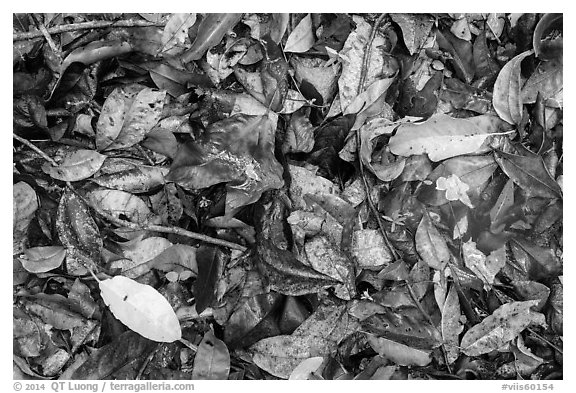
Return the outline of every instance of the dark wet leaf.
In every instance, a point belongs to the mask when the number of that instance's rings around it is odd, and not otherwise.
[[[476,38],[474,42],[473,51],[473,56],[476,69],[475,73],[478,78],[487,77],[491,77],[495,75],[499,72],[500,68],[497,63],[493,58],[487,43],[486,30],[483,30]]]
[[[75,275],[82,275],[88,273],[87,269],[98,271],[97,266],[100,260],[100,255],[103,243],[99,230],[88,209],[87,205],[80,197],[68,189],[63,195],[59,204],[56,225],[59,238],[67,251],[66,266],[68,273]]]
[[[562,198],[562,192],[557,182],[552,178],[547,170],[541,157],[536,155],[524,156],[510,154],[500,151],[495,151],[495,159],[504,172],[520,187],[530,195],[547,198]]]
[[[436,36],[440,48],[448,52],[452,58],[450,61],[454,68],[458,77],[463,81],[467,83],[471,83],[474,77],[475,71],[472,49],[472,44],[469,42],[458,38],[448,31],[442,32],[437,29]]]
[[[539,281],[548,278],[558,276],[562,270],[562,266],[560,258],[556,255],[552,249],[541,247],[524,239],[516,238],[511,240],[510,245],[514,256],[517,263],[521,265],[528,274],[530,279]]]
[[[339,282],[324,274],[320,273],[298,260],[294,254],[286,250],[281,250],[268,239],[257,239],[257,245],[256,249],[258,269],[267,279],[272,290],[288,295],[297,296],[316,292],[320,289],[334,285]]]
[[[193,289],[196,301],[196,309],[199,314],[210,306],[216,298],[216,285],[221,275],[226,263],[226,254],[220,248],[212,246],[201,246],[196,253],[196,259],[198,267],[198,276],[195,282]]]
[[[536,26],[533,37],[533,46],[536,56],[541,59],[546,60],[561,58],[563,53],[563,40],[562,36],[549,39],[546,35],[550,34],[554,30],[558,30],[562,31],[563,27],[563,14],[552,13],[544,14]]]
[[[143,359],[156,347],[157,343],[147,339],[134,332],[128,331],[118,337],[115,341],[104,346],[93,352],[90,356],[71,376],[72,379],[85,380],[90,380],[109,379],[116,372],[136,359]]]

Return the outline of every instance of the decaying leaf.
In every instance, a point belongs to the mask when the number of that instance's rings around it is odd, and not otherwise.
[[[36,247],[25,250],[25,254],[19,258],[22,265],[28,272],[35,273],[41,273],[49,271],[59,267],[62,263],[66,255],[66,249],[60,246],[48,246],[46,247]]]
[[[13,252],[17,253],[23,250],[24,246],[27,242],[27,230],[38,208],[37,195],[33,188],[25,182],[19,182],[13,186]]]
[[[458,345],[459,343],[459,334],[463,331],[464,327],[461,320],[461,309],[455,285],[452,285],[441,308],[441,312],[442,316],[441,321],[441,331],[445,346],[449,363],[453,363],[458,358],[460,350]]]
[[[53,166],[47,163],[42,167],[43,171],[55,179],[65,181],[77,181],[85,179],[96,173],[100,168],[106,158],[106,156],[92,150],[80,149],[64,156],[63,159],[58,166]]]

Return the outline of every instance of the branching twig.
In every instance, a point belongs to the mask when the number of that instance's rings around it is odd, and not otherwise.
[[[164,26],[164,23],[160,23],[143,20],[120,20],[116,21],[93,21],[60,25],[47,29],[48,34],[50,35],[73,31],[93,29],[113,27],[137,27]],[[19,32],[13,34],[13,41],[18,41],[41,37],[44,35],[41,31],[32,31],[28,32]]]
[[[356,132],[357,153],[360,172],[366,194],[368,205],[371,211],[375,217],[380,231],[387,247],[395,259],[399,259],[399,254],[391,244],[387,235],[380,215],[372,200],[367,179],[365,173],[361,155],[361,141],[360,128]],[[358,89],[358,94],[362,93],[364,82],[366,78],[372,43],[375,37],[379,25],[386,14],[382,14],[374,24],[370,38],[366,46],[366,50],[364,55],[360,78],[360,81]]]

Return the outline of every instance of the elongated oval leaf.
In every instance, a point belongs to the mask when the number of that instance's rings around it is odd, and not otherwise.
[[[200,59],[205,54],[207,50],[216,45],[220,42],[228,30],[230,30],[242,17],[242,13],[209,13],[200,24],[198,30],[198,34],[190,49],[182,56],[182,60],[185,64],[191,61]]]
[[[495,159],[502,169],[515,183],[529,194],[533,196],[548,198],[562,198],[562,193],[560,187],[548,172],[541,156],[532,155],[530,156],[523,156],[510,154],[500,151],[495,151]]]
[[[441,328],[442,338],[445,344],[447,358],[449,363],[453,363],[459,357],[459,350],[458,346],[459,334],[463,331],[464,327],[460,320],[461,316],[461,309],[455,285],[452,285],[441,309]]]
[[[424,214],[417,229],[415,237],[417,251],[425,262],[431,267],[438,270],[442,270],[450,258],[450,254],[445,240],[436,228],[430,219],[428,214]]]
[[[463,119],[455,118],[442,114],[438,114],[420,124],[401,124],[398,128],[396,134],[390,138],[389,146],[392,153],[403,156],[409,156],[427,153],[430,159],[435,162],[457,156],[479,152],[488,151],[488,147],[483,143],[490,134],[500,131],[503,127],[501,121],[494,116],[484,115]]]
[[[56,223],[56,228],[61,242],[67,251],[66,266],[69,274],[82,275],[87,273],[86,266],[95,270],[95,263],[100,262],[100,255],[103,243],[98,227],[91,215],[85,202],[77,195],[73,192],[67,190],[63,195],[60,201]]]
[[[194,359],[194,367],[192,373],[192,379],[205,380],[227,380],[230,368],[230,358],[228,349],[225,343],[214,336],[213,331],[209,331],[204,335]]]
[[[81,149],[68,154],[67,153],[61,163],[55,167],[47,163],[42,166],[42,170],[53,178],[58,180],[67,181],[77,181],[86,179],[96,173],[100,168],[106,159],[107,157],[93,150],[87,150]]]
[[[368,333],[367,338],[369,343],[372,348],[381,355],[389,359],[397,365],[406,366],[427,366],[431,361],[431,351],[411,347],[395,341],[382,337],[377,337]]]
[[[22,265],[29,273],[44,273],[59,267],[62,263],[66,255],[66,249],[61,246],[49,246],[45,247],[36,247],[25,250],[25,257],[19,258]]]
[[[511,124],[519,124],[522,119],[523,105],[521,95],[521,64],[522,60],[534,52],[530,50],[518,55],[508,62],[500,71],[494,86],[493,95],[493,105],[500,118]]]
[[[538,304],[540,300],[529,300],[531,301],[515,302],[509,303],[502,305],[480,323],[468,330],[462,339],[461,346],[462,352],[469,356],[476,356],[496,350],[516,337],[527,327],[531,324],[545,325],[545,318],[543,314],[530,310]]]
[[[27,230],[39,206],[36,193],[31,186],[24,182],[19,182],[13,186],[13,252],[16,253],[21,252],[27,241]]]
[[[196,253],[196,258],[198,269],[198,277],[194,284],[194,293],[196,300],[196,311],[200,313],[210,306],[215,299],[217,282],[221,275],[224,267],[226,254],[219,248],[212,246],[201,246]]]
[[[60,68],[60,74],[62,75],[67,68],[73,63],[78,62],[88,65],[96,62],[102,60],[128,53],[132,51],[132,47],[129,42],[118,40],[110,40],[108,41],[95,41],[90,43],[71,52],[63,61]]]
[[[181,338],[181,330],[179,321],[169,302],[157,291],[153,287],[139,283],[131,279],[121,276],[116,276],[111,279],[100,281],[99,286],[103,300],[117,318],[132,330],[151,340],[161,342],[172,342]]]
[[[124,170],[117,172],[103,175],[90,180],[103,187],[134,193],[140,193],[147,192],[164,184],[165,183],[164,176],[168,174],[169,170],[166,168],[146,166],[141,166]]]
[[[284,50],[285,52],[289,52],[302,53],[307,51],[313,46],[315,41],[314,36],[312,30],[312,22],[311,15],[309,14],[302,19],[296,27],[291,33],[288,38]]]

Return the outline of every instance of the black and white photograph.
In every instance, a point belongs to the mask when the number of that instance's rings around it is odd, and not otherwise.
[[[203,380],[245,380],[498,381],[493,390],[553,390],[563,382],[563,188],[563,13],[356,13],[352,12],[320,13],[103,13],[13,13],[12,179],[13,183],[12,391],[195,391]]]

